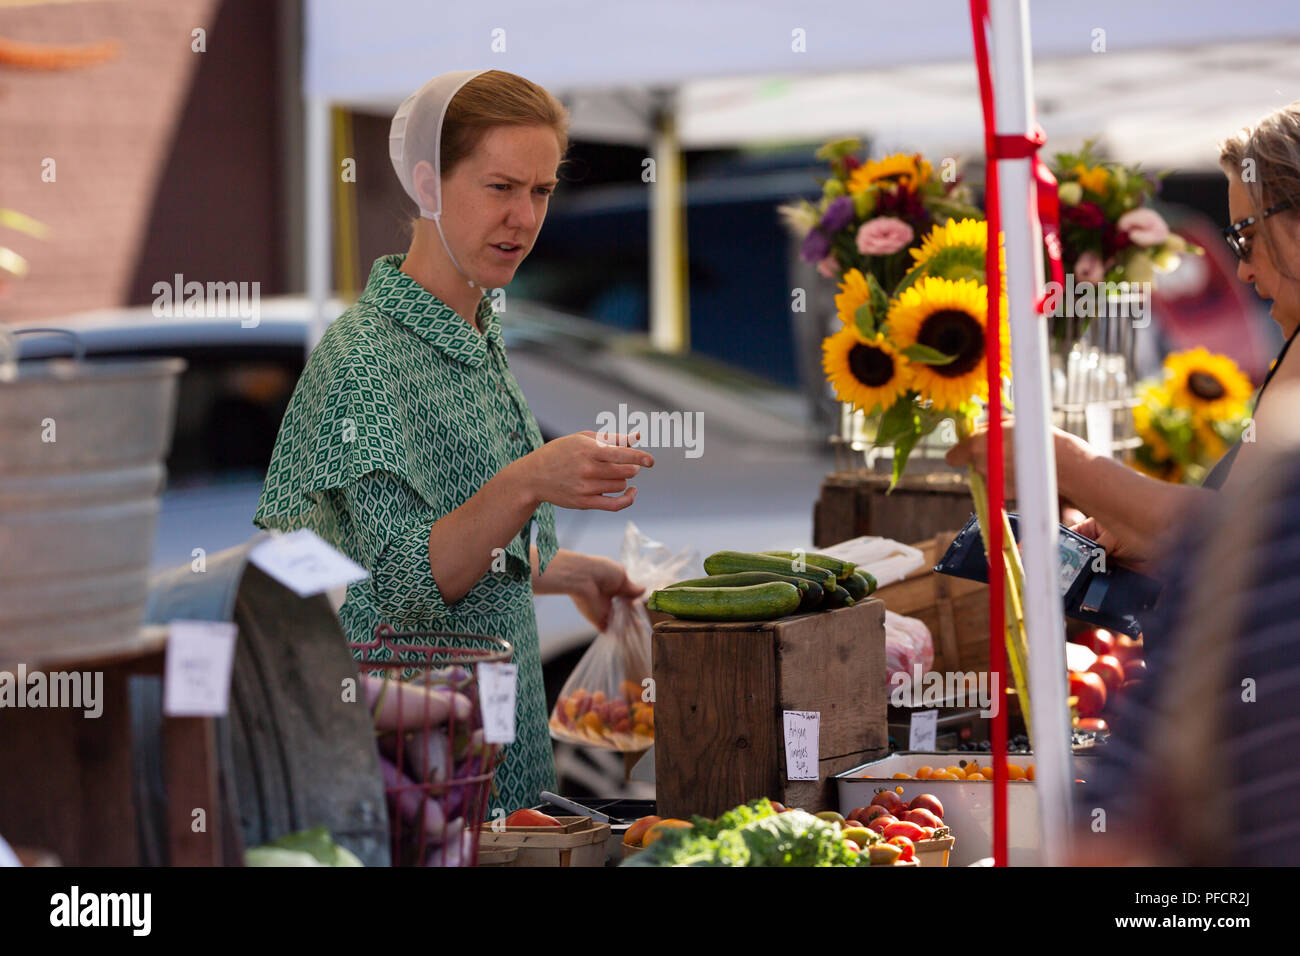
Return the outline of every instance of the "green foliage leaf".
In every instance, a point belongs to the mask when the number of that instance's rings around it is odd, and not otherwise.
[[[873,273],[867,273],[866,280],[869,292],[869,301],[878,324],[882,324],[888,312],[889,304],[889,298]]]
[[[899,398],[882,416],[878,427],[875,443],[877,447],[893,445],[907,435],[914,435],[917,429],[916,404],[913,398],[914,393],[910,392]]]
[[[904,436],[894,444],[894,454],[891,481],[887,493],[894,489],[905,471],[908,459],[920,436],[913,433]]]
[[[854,316],[855,324],[859,332],[869,340],[874,339],[877,333],[875,314],[871,302],[865,302],[855,310]]]
[[[955,360],[956,356],[951,356],[919,343],[915,343],[902,350],[902,354],[910,360],[931,366],[948,364]]]

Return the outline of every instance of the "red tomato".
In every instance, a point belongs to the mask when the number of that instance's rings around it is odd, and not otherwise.
[[[878,817],[884,815],[893,815],[884,807],[877,804],[863,809],[863,813],[856,818],[868,824]]]
[[[887,843],[899,847],[902,851],[898,861],[905,862],[913,860],[915,856],[915,849],[913,841],[907,837],[903,836],[895,836],[886,840]]]
[[[1108,694],[1114,694],[1120,687],[1124,681],[1125,671],[1120,661],[1112,655],[1104,655],[1098,657],[1088,670],[1099,675],[1106,686]]]
[[[1144,652],[1144,647],[1142,638],[1136,640],[1122,634],[1117,637],[1113,653],[1124,665],[1130,660],[1142,656]]]
[[[1109,733],[1107,721],[1099,718],[1082,718],[1078,721],[1077,730],[1084,731],[1103,733]]]
[[[877,794],[871,802],[871,805],[884,807],[890,814],[896,814],[902,807],[904,802],[897,792],[893,790],[884,790]]]
[[[1081,718],[1099,716],[1106,704],[1106,686],[1101,677],[1093,672],[1069,672],[1069,694],[1078,698],[1077,711]]]
[[[904,821],[899,821],[885,827],[882,833],[886,840],[898,836],[905,837],[913,841],[922,839],[924,835],[921,826],[915,823]]]
[[[933,794],[920,794],[910,802],[910,806],[912,810],[921,809],[927,810],[939,819],[943,819],[943,806],[939,799]]]
[[[1115,636],[1110,631],[1099,628],[1095,628],[1082,632],[1069,640],[1072,642],[1087,647],[1099,656],[1112,654],[1115,643]]]
[[[867,824],[867,828],[881,834],[889,826],[899,822],[897,818],[888,814],[884,814],[876,817]]]
[[[775,812],[780,813],[784,812],[786,808],[779,802],[773,800],[769,800],[770,804]]]
[[[861,848],[855,841],[851,840],[844,840],[845,844],[852,852],[859,853],[861,852]]]
[[[520,827],[561,826],[561,822],[548,815],[532,809],[521,809],[513,812],[506,819],[504,824],[508,827]]]
[[[902,818],[904,821],[914,823],[921,827],[937,828],[943,825],[942,820],[930,811],[925,809],[912,809]]]
[[[922,827],[923,835],[923,840],[929,840],[934,838],[935,828],[929,827]]]
[[[1141,681],[1145,679],[1147,675],[1147,667],[1144,659],[1140,658],[1135,658],[1128,661],[1124,666],[1124,676],[1126,681]]]

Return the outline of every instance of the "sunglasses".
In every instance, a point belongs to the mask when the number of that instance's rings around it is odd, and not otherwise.
[[[1242,234],[1245,229],[1279,212],[1293,208],[1293,203],[1289,201],[1284,201],[1264,210],[1259,218],[1252,216],[1243,219],[1222,230],[1222,234],[1233,253],[1242,262],[1249,262],[1251,253],[1250,238]]]

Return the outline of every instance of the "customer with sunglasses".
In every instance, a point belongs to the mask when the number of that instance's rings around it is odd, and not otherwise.
[[[1282,328],[1286,341],[1258,394],[1257,409],[1266,409],[1264,392],[1274,379],[1300,381],[1300,355],[1287,357],[1300,325],[1300,100],[1275,111],[1221,143],[1220,164],[1226,176],[1231,224],[1223,233],[1238,260],[1237,278],[1253,285],[1260,296],[1271,301],[1270,315]],[[1202,488],[1170,484],[1149,478],[1092,449],[1078,437],[1053,430],[1059,494],[1088,517],[1073,528],[1098,542],[1115,559],[1144,569],[1157,559],[1169,535],[1177,530],[1186,511],[1229,482],[1236,458],[1257,453],[1249,443],[1234,445],[1209,474]],[[987,477],[986,444],[982,431],[953,447],[946,457],[950,465],[973,465]],[[1007,498],[1015,497],[1010,437],[1006,439]],[[1255,429],[1258,443],[1268,443],[1267,429]]]

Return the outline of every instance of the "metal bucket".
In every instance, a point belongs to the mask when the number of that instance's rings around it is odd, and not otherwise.
[[[8,374],[0,375],[0,661],[18,662],[37,654],[43,659],[104,650],[135,634],[143,622],[153,541],[165,471],[163,461],[171,442],[178,377],[186,365],[180,358],[140,360],[71,361],[64,359],[8,364]]]

